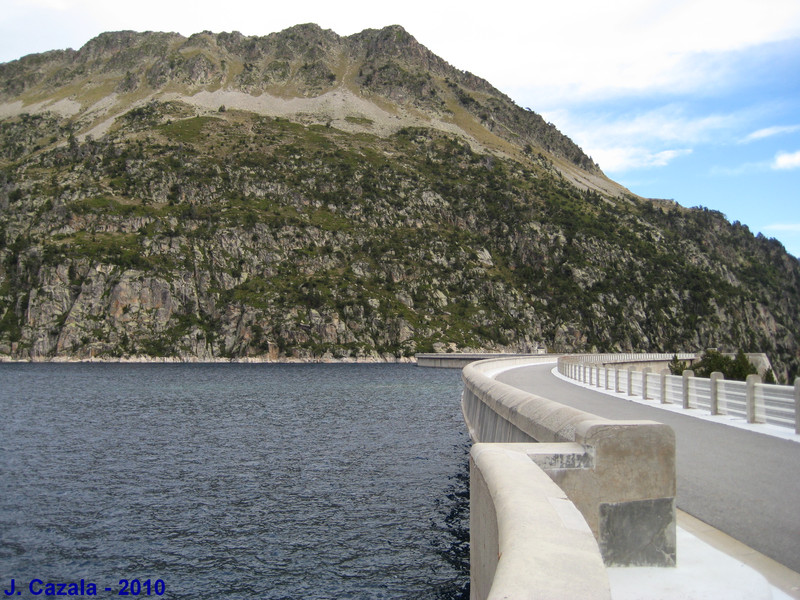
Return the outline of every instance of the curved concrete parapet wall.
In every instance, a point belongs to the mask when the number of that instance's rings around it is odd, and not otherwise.
[[[576,426],[583,421],[597,422],[604,419],[593,415],[518,389],[494,379],[496,373],[511,368],[546,362],[554,362],[552,357],[548,358],[527,357],[523,358],[485,360],[467,365],[462,371],[464,390],[462,398],[462,411],[473,441],[478,442],[560,442],[575,441]]]
[[[499,443],[541,442],[532,446],[537,451],[528,451],[529,459],[538,464],[565,493],[580,511],[594,534],[606,565],[631,565],[674,566],[676,562],[675,519],[675,438],[671,427],[651,421],[612,421],[560,404],[554,399],[541,397],[496,381],[494,376],[504,369],[539,363],[545,360],[534,357],[525,359],[489,360],[468,365],[462,372],[464,386],[462,410],[474,442]]]
[[[470,490],[471,600],[485,600],[535,598],[559,600],[568,599],[611,599],[608,577],[596,542],[582,515],[559,487],[525,454],[526,444],[475,444],[470,452]]]
[[[456,368],[460,369],[473,362],[494,358],[506,358],[527,357],[531,354],[509,354],[487,353],[416,353],[415,357],[418,367],[441,368]]]

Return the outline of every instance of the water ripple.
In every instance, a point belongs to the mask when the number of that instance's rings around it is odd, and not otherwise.
[[[369,598],[459,599],[468,597],[468,523],[467,440],[459,410],[460,378],[458,372],[383,365],[0,365],[0,572],[0,580],[97,581],[109,586],[124,577],[167,581],[169,598]]]

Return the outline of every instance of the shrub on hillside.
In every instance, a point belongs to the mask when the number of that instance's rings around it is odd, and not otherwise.
[[[725,379],[732,380],[745,381],[748,375],[757,373],[757,369],[755,368],[741,349],[739,350],[734,358],[725,355],[716,350],[710,349],[705,351],[700,361],[692,365],[696,376],[703,377],[710,377],[711,373],[718,371],[723,373]]]

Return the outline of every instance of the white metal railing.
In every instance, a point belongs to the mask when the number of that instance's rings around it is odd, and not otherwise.
[[[750,423],[765,423],[794,429],[800,435],[800,377],[796,378],[793,386],[762,383],[759,375],[750,375],[746,382],[724,380],[721,374],[713,374],[711,379],[694,377],[692,370],[686,370],[682,376],[671,375],[667,368],[654,373],[645,363],[670,361],[675,354],[649,354],[624,353],[620,354],[591,354],[562,356],[558,360],[558,371],[565,377],[600,388],[665,403],[679,404],[688,409],[699,409],[715,414],[724,414],[745,419]],[[621,368],[618,364],[643,363],[641,368]],[[677,354],[678,359],[683,361],[696,358],[694,354]]]
[[[662,390],[662,380],[660,373],[654,372],[647,372],[647,395],[645,399],[657,399],[661,398]]]
[[[746,419],[747,417],[747,406],[746,387],[740,386],[741,382],[720,380],[719,385],[718,413],[725,414]]]

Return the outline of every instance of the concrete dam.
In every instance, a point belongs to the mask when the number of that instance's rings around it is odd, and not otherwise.
[[[673,355],[521,356],[484,360],[479,355],[449,358],[463,370],[462,410],[473,444],[470,454],[470,559],[471,598],[626,598],[610,582],[609,573],[623,579],[640,567],[676,578],[679,553],[676,531],[677,462],[675,430],[655,419],[607,418],[573,406],[532,382],[525,390],[503,381],[538,366],[550,370],[559,358],[558,370],[583,385],[643,395],[645,400],[695,409],[708,407],[702,385],[691,378],[649,372]],[[757,425],[756,415],[777,414],[764,397],[787,396],[790,415],[781,417],[780,425],[800,440],[795,431],[800,386],[770,386],[785,389],[754,393],[761,383],[752,380],[749,385],[752,408],[741,413]],[[745,567],[748,574],[738,585],[743,597],[773,597],[762,575]],[[719,580],[704,584],[694,582],[692,594],[684,588],[677,597],[730,597]],[[784,589],[800,591],[800,576],[786,567],[775,562]],[[427,359],[428,366],[446,367],[447,358]],[[714,407],[735,405],[722,399]],[[794,547],[778,552],[790,556]],[[713,561],[732,560],[714,555]]]

